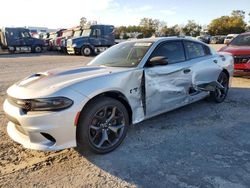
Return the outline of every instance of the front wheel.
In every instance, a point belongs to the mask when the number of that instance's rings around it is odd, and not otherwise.
[[[211,100],[216,102],[219,103],[223,102],[227,96],[228,91],[229,87],[229,78],[225,72],[221,72],[219,76],[217,81],[221,84],[222,88],[218,87],[215,88],[215,91],[211,92],[210,94],[210,98]]]
[[[89,56],[92,55],[92,49],[88,46],[84,46],[83,48],[82,46],[81,53],[81,54],[85,56]]]
[[[126,136],[127,130],[129,123],[129,118],[128,113],[124,105],[120,102],[114,99],[107,97],[100,97],[88,104],[86,108],[81,113],[77,127],[77,144],[80,149],[87,149],[92,151],[96,153],[104,154],[112,151],[118,147]]]

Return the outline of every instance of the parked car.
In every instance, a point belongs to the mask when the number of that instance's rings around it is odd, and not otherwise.
[[[85,56],[89,56],[93,54],[97,54],[104,51],[105,50],[111,46],[115,44],[114,26],[110,25],[91,25],[90,27],[86,28],[84,28],[80,37],[76,38],[69,39],[67,42],[67,50],[68,54],[80,54]]]
[[[113,46],[93,59],[86,67],[67,69],[58,69],[34,74],[11,86],[7,91],[8,98],[4,102],[4,110],[9,120],[7,131],[10,137],[27,148],[42,150],[57,150],[76,146],[98,153],[107,153],[118,147],[125,137],[130,124],[135,124],[149,118],[208,97],[218,103],[223,102],[227,95],[233,72],[233,59],[231,55],[218,53],[205,44],[195,40],[177,37],[168,37],[164,38],[158,38],[144,39],[124,42]]]
[[[212,36],[211,39],[210,43],[213,44],[223,44],[226,37],[227,36],[221,35],[215,35],[217,36]]]
[[[224,44],[229,44],[234,38],[238,36],[238,34],[228,34],[224,40]]]
[[[25,28],[11,28],[5,27],[7,28],[3,28],[0,33],[1,43],[3,49],[8,49],[10,53],[19,52],[43,52],[41,51],[45,48],[45,44],[43,40],[35,38],[32,37],[29,30]]]
[[[230,42],[227,46],[223,47],[218,51],[223,52],[227,52],[233,55],[234,59],[234,67],[237,72],[249,72],[250,70],[250,32],[246,32],[239,35]]]
[[[209,44],[211,39],[211,36],[207,34],[207,35],[198,36],[197,39],[205,43]]]

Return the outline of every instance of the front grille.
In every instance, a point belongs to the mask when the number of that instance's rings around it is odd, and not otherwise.
[[[250,59],[250,55],[245,55],[247,56],[234,56],[234,63],[237,64],[243,64],[248,63]]]
[[[70,39],[68,40],[67,41],[67,46],[72,46],[72,40]]]
[[[31,109],[31,102],[30,100],[22,99],[18,99],[8,96],[8,98],[7,98],[9,102],[13,105],[26,111],[30,111]]]

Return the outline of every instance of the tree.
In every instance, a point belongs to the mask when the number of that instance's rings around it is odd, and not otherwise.
[[[161,31],[164,35],[165,36],[179,36],[181,32],[181,27],[179,25],[175,25],[171,27],[165,26],[161,29]]]
[[[246,27],[246,23],[244,21],[244,11],[241,11],[237,10],[232,12],[231,16],[223,16],[219,18],[212,20],[208,27],[208,30],[210,34],[215,35],[226,35],[230,33],[240,33],[245,32]]]
[[[188,23],[182,28],[182,32],[186,35],[188,36],[192,36],[194,37],[199,36],[202,29],[201,25],[197,24],[194,20],[188,20]]]
[[[141,31],[143,34],[143,35],[145,38],[150,37],[158,30],[160,22],[159,20],[150,18],[144,18],[142,19],[141,20],[139,26],[141,27]]]
[[[80,26],[83,27],[86,25],[87,21],[88,20],[84,17],[83,16],[80,20]]]
[[[233,17],[240,17],[244,19],[245,17],[245,11],[239,10],[233,10],[231,14]]]

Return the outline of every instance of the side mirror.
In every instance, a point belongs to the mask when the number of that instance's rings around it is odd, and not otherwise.
[[[158,56],[151,58],[149,61],[149,65],[151,66],[166,65],[168,64],[168,58],[167,58],[163,56]]]

